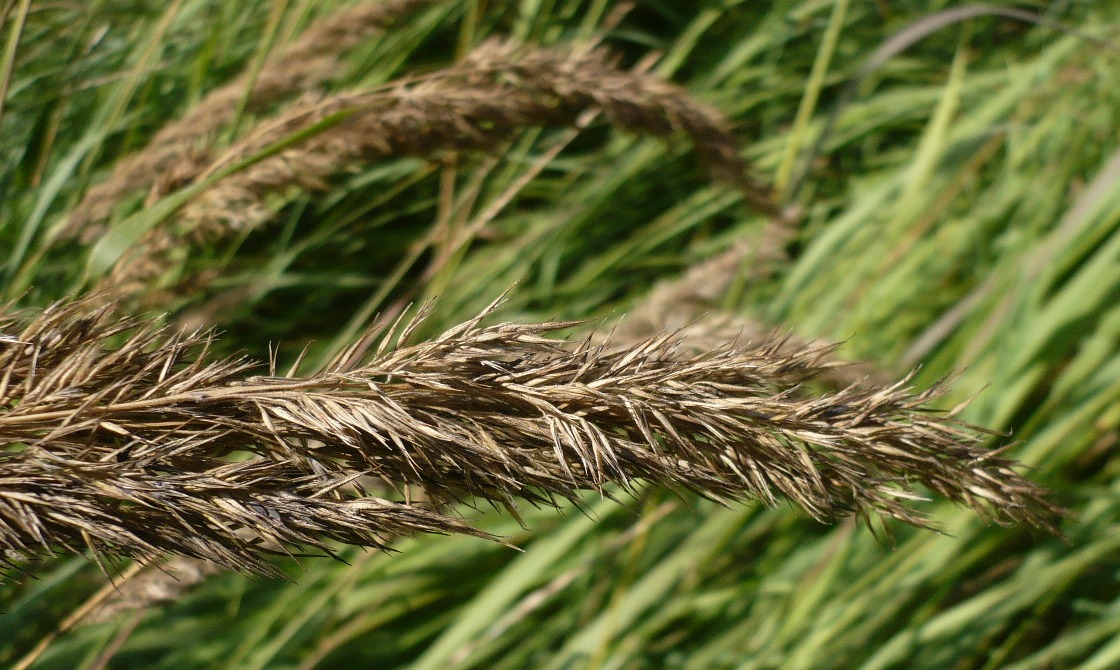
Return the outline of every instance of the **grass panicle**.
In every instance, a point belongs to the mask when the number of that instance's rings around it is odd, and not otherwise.
[[[724,347],[730,342],[771,341],[791,354],[814,347],[833,350],[835,346],[804,340],[789,332],[779,335],[780,327],[723,309],[721,299],[741,281],[757,282],[784,258],[784,246],[794,233],[784,219],[772,220],[758,242],[740,241],[724,252],[691,267],[681,276],[660,281],[609,331],[603,330],[595,334],[595,340],[619,349],[669,332],[676,333],[678,351],[694,355]],[[874,365],[864,362],[842,362],[829,357],[829,365],[820,365],[819,380],[836,387],[859,385],[868,380],[881,385],[892,383],[890,377]]]
[[[355,165],[403,155],[431,156],[441,151],[489,149],[508,139],[511,133],[527,127],[574,124],[584,113],[595,109],[620,129],[664,137],[680,132],[687,136],[716,177],[742,186],[762,207],[773,210],[764,188],[752,182],[729,123],[715,110],[699,102],[682,89],[656,76],[617,69],[607,51],[600,49],[568,50],[520,47],[506,40],[489,40],[475,49],[461,64],[371,92],[349,92],[303,100],[276,118],[263,122],[246,139],[215,159],[208,173],[260,153],[300,131],[341,115],[345,118],[288,149],[235,173],[191,200],[180,214],[188,229],[216,232],[254,227],[272,216],[266,197],[294,187],[312,190],[326,189],[330,178]]]
[[[209,561],[183,557],[174,557],[164,561],[146,565],[134,572],[127,572],[113,581],[113,592],[109,595],[76,624],[87,625],[111,621],[125,612],[137,611],[177,602],[189,591],[210,577],[222,572],[222,566]]]
[[[573,124],[590,111],[598,112],[613,125],[624,130],[667,138],[679,133],[686,135],[715,177],[741,187],[747,201],[771,215],[780,216],[767,189],[752,177],[728,122],[718,111],[694,99],[683,89],[655,75],[619,69],[608,52],[600,48],[555,49],[521,47],[507,40],[489,40],[472,51],[462,63],[427,75],[405,79],[380,90],[306,96],[275,118],[265,119],[244,138],[206,164],[194,153],[169,170],[165,186],[173,190],[260,154],[319,124],[327,124],[300,141],[223,179],[187,202],[175,220],[176,233],[158,227],[116,266],[103,286],[134,287],[153,279],[167,263],[160,258],[178,248],[177,237],[188,232],[197,239],[213,239],[258,226],[274,216],[273,197],[293,189],[319,191],[328,189],[331,179],[357,166],[401,155],[432,157],[447,151],[485,150],[506,142],[513,132],[530,127]]]
[[[112,309],[82,300],[56,304],[35,317],[7,316],[0,353],[0,460],[0,544],[10,557],[83,550],[149,559],[165,553],[193,557],[240,569],[268,570],[258,553],[307,545],[330,553],[327,540],[380,548],[382,535],[422,532],[483,534],[456,520],[411,505],[368,496],[360,483],[370,478],[420,490],[435,505],[483,498],[514,510],[518,500],[550,504],[589,489],[609,494],[609,484],[631,488],[640,480],[701,493],[720,501],[789,498],[819,520],[873,513],[924,527],[928,522],[911,506],[920,486],[998,519],[1047,526],[1053,510],[1038,488],[1013,472],[1012,463],[985,449],[982,432],[926,408],[937,389],[915,394],[903,382],[887,387],[851,387],[815,397],[800,392],[799,383],[820,374],[825,347],[794,351],[775,342],[681,357],[668,334],[619,351],[546,337],[572,323],[480,325],[486,313],[429,341],[391,349],[392,329],[368,359],[304,376],[252,375],[254,365],[242,359],[209,360],[210,333],[170,334],[146,321],[116,316]],[[411,321],[395,339],[404,341],[420,321]]]

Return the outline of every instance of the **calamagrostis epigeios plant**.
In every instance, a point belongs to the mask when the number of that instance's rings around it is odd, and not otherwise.
[[[767,189],[752,178],[726,117],[655,74],[620,70],[606,50],[586,47],[566,50],[524,47],[493,39],[475,48],[462,63],[419,77],[405,79],[375,91],[352,91],[323,96],[305,96],[278,116],[264,120],[236,144],[220,154],[197,152],[166,169],[164,187],[172,190],[261,153],[295,135],[324,122],[329,125],[285,149],[218,181],[186,203],[172,227],[159,227],[149,232],[117,265],[100,287],[120,295],[149,284],[169,265],[164,257],[183,245],[179,238],[187,233],[209,240],[257,226],[273,217],[271,197],[295,189],[318,191],[328,188],[331,178],[359,165],[403,155],[435,156],[444,151],[486,150],[507,141],[512,133],[527,127],[575,124],[584,114],[595,110],[620,129],[663,137],[685,134],[715,177],[739,185],[749,203],[776,217],[781,216]]]
[[[778,327],[722,309],[721,301],[736,281],[756,282],[784,257],[784,246],[792,235],[792,230],[784,220],[770,220],[758,241],[741,240],[728,250],[690,268],[681,276],[661,281],[629,309],[627,316],[610,330],[596,333],[592,339],[597,343],[611,342],[611,348],[619,348],[669,332],[677,334],[678,347],[685,353],[700,353],[721,347],[732,341],[771,340],[791,353],[810,348],[822,348],[822,343],[805,341],[788,332],[775,340]],[[821,365],[821,381],[832,386],[846,386],[870,380],[883,384],[892,381],[884,372],[867,363],[842,363],[836,360],[834,365]]]
[[[289,136],[332,117],[345,116],[343,120],[279,153],[224,179],[189,202],[180,216],[191,228],[213,233],[255,226],[272,216],[265,198],[293,187],[312,190],[325,189],[329,179],[355,165],[402,155],[430,156],[444,150],[486,150],[508,139],[512,132],[526,127],[574,124],[586,111],[595,110],[620,129],[666,138],[678,132],[687,137],[716,178],[739,185],[752,203],[776,216],[780,215],[764,187],[752,181],[729,122],[718,111],[694,99],[685,90],[655,75],[619,69],[606,51],[598,48],[557,49],[524,47],[493,39],[475,48],[462,63],[422,77],[405,79],[382,90],[349,92],[300,101],[282,115],[265,122],[241,142],[214,160],[211,171],[254,155]]]
[[[94,299],[57,304],[37,315],[7,315],[0,322],[0,543],[9,559],[63,551],[120,554],[144,559],[167,553],[202,558],[233,568],[268,571],[260,553],[309,546],[328,551],[326,540],[380,547],[383,535],[414,532],[483,534],[457,519],[411,504],[374,498],[361,485],[373,478],[421,490],[436,504],[480,497],[513,508],[518,499],[545,503],[616,483],[629,487],[639,480],[695,491],[718,500],[791,500],[819,519],[873,513],[923,526],[927,521],[911,506],[920,486],[1000,520],[1047,526],[1053,510],[1036,486],[1013,472],[1012,463],[985,449],[980,432],[926,407],[935,390],[914,394],[902,383],[887,387],[851,387],[814,398],[799,383],[820,372],[821,348],[792,351],[770,343],[681,357],[667,335],[618,351],[545,337],[568,323],[481,325],[477,318],[418,345],[383,347],[357,365],[333,365],[307,376],[282,376],[239,359],[214,360],[207,352],[210,335],[165,333],[149,322],[119,317]],[[383,337],[403,342],[412,330]]]

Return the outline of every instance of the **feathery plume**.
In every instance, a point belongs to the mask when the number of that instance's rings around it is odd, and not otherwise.
[[[401,155],[427,156],[441,150],[479,150],[491,147],[506,139],[511,131],[532,126],[573,124],[586,111],[594,108],[620,129],[666,138],[679,131],[688,136],[716,177],[739,185],[759,207],[774,209],[765,189],[751,180],[727,121],[718,112],[694,100],[684,90],[653,75],[619,70],[605,51],[598,49],[555,50],[523,48],[492,39],[475,49],[460,65],[375,92],[346,93],[299,103],[275,121],[267,123],[216,161],[210,171],[253,155],[299,130],[340,114],[346,118],[293,147],[222,180],[186,205],[180,217],[190,229],[218,232],[253,227],[272,216],[265,202],[266,196],[294,187],[310,190],[325,190],[328,180],[353,165]]]
[[[903,382],[887,387],[851,387],[818,396],[807,395],[800,383],[819,373],[824,347],[788,352],[772,343],[681,357],[668,335],[619,351],[545,337],[573,323],[480,325],[486,313],[427,342],[389,350],[389,341],[406,341],[418,322],[385,334],[379,350],[356,366],[336,364],[309,376],[250,375],[252,364],[240,359],[209,360],[207,334],[168,334],[147,321],[116,317],[111,310],[81,300],[53,306],[35,317],[7,316],[0,323],[0,544],[9,560],[67,550],[148,558],[168,554],[200,558],[240,570],[269,571],[260,554],[307,546],[329,553],[328,541],[383,548],[383,535],[425,532],[484,534],[457,520],[408,504],[371,497],[360,485],[368,477],[419,489],[434,505],[480,498],[515,509],[517,499],[546,504],[616,484],[631,488],[639,480],[694,491],[720,501],[757,499],[771,505],[784,496],[820,520],[871,513],[925,527],[929,522],[911,507],[920,486],[995,519],[1049,527],[1054,510],[1038,487],[1014,472],[1013,463],[984,448],[981,431],[927,408],[938,389],[915,394]]]
[[[772,221],[767,228],[768,233],[755,240],[741,240],[723,252],[691,267],[681,276],[660,281],[636,304],[614,329],[612,339],[622,344],[644,340],[669,331],[688,333],[681,338],[695,351],[705,351],[737,338],[755,340],[766,337],[773,328],[719,312],[721,300],[737,279],[754,280],[767,273],[770,267],[784,258],[784,247],[792,235],[792,231],[780,221]],[[714,312],[711,318],[703,317]]]
[[[146,190],[164,180],[172,184],[185,182],[190,174],[180,174],[168,181],[168,173],[175,170],[198,173],[213,155],[200,144],[207,142],[232,120],[240,101],[250,86],[251,72],[244,72],[232,81],[212,91],[194,108],[179,119],[161,128],[143,150],[117,161],[112,174],[106,181],[89,189],[60,229],[61,236],[68,237],[81,234],[84,239],[94,239],[101,231],[95,223],[108,218],[113,208],[130,194]],[[256,111],[318,88],[339,74],[341,56],[401,18],[433,4],[439,0],[375,0],[363,2],[324,17],[311,25],[291,44],[267,58],[253,81],[246,100],[248,111]]]
[[[178,601],[195,586],[223,570],[220,565],[204,560],[180,557],[174,557],[165,562],[147,565],[126,580],[116,579],[113,592],[77,624],[86,625],[109,621],[125,612],[146,609]]]
[[[209,239],[262,224],[273,216],[267,197],[294,188],[315,191],[326,189],[331,178],[356,165],[402,155],[429,156],[445,150],[482,150],[503,142],[513,130],[541,125],[571,125],[589,110],[596,110],[618,128],[666,138],[679,131],[688,136],[715,176],[737,184],[751,203],[770,214],[779,215],[767,189],[752,178],[727,121],[717,111],[692,99],[686,91],[653,75],[617,69],[607,52],[596,47],[567,50],[521,47],[493,39],[479,46],[459,65],[373,91],[306,97],[280,116],[261,125],[202,170],[196,156],[172,171],[178,186],[255,155],[305,129],[334,118],[336,122],[299,143],[221,180],[186,204],[173,224],[181,231]],[[158,255],[178,246],[165,244],[167,232],[158,243],[141,244],[124,257],[100,286],[104,289],[149,281],[164,265]]]
[[[730,342],[768,342],[791,354],[813,348],[833,352],[837,346],[820,341],[806,341],[791,333],[782,334],[774,325],[724,310],[720,302],[736,280],[756,281],[772,270],[774,265],[784,259],[784,247],[792,237],[793,231],[788,220],[778,219],[769,222],[762,235],[752,240],[741,240],[727,250],[688,269],[682,276],[658,282],[610,331],[603,331],[592,335],[596,343],[609,343],[611,348],[618,349],[671,332],[679,342],[679,352],[696,354],[720,348]],[[894,380],[871,364],[840,361],[828,354],[819,361],[819,380],[835,387],[866,383],[886,385]]]

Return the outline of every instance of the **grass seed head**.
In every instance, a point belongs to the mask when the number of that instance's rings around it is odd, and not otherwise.
[[[388,536],[418,532],[486,534],[430,509],[371,496],[359,484],[365,476],[419,489],[435,505],[483,498],[508,506],[521,499],[539,503],[648,482],[696,492],[719,501],[788,499],[823,521],[855,514],[876,514],[925,527],[929,523],[911,504],[923,488],[998,520],[1049,526],[1054,512],[1040,488],[1015,473],[1013,463],[986,449],[983,431],[928,409],[939,388],[915,394],[904,381],[890,386],[853,386],[820,395],[806,394],[801,383],[820,372],[823,348],[791,351],[779,341],[682,356],[673,337],[664,335],[620,350],[557,341],[547,335],[572,323],[480,325],[485,313],[426,342],[379,351],[358,366],[334,366],[301,378],[250,374],[259,366],[241,359],[211,359],[208,333],[169,333],[144,320],[117,317],[112,309],[92,300],[58,304],[35,316],[5,315],[0,348],[0,548],[10,557],[90,550],[95,556],[120,554],[145,560],[168,554],[205,559],[227,567],[268,572],[261,554],[309,546],[330,554],[330,542],[385,548]]]

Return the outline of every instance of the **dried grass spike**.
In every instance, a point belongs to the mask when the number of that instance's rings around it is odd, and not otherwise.
[[[215,232],[256,226],[272,215],[264,203],[267,195],[295,187],[317,191],[346,167],[400,155],[431,155],[442,150],[481,150],[503,141],[511,131],[532,126],[570,125],[591,108],[603,112],[613,124],[625,130],[665,137],[680,132],[687,136],[717,176],[743,186],[761,208],[775,210],[764,190],[748,183],[748,170],[728,123],[718,112],[694,100],[684,90],[657,77],[618,69],[603,50],[558,51],[553,49],[516,47],[503,42],[487,42],[476,49],[461,65],[380,91],[345,93],[323,99],[307,99],[259,129],[214,164],[227,165],[255,154],[296,131],[345,111],[349,117],[296,146],[228,178],[189,203],[182,213],[187,226]]]
[[[79,301],[55,306],[34,317],[4,316],[0,322],[0,550],[30,557],[59,551],[119,554],[146,560],[166,553],[205,559],[227,567],[269,572],[261,554],[308,546],[330,554],[329,541],[384,548],[386,536],[414,532],[461,533],[489,537],[460,521],[408,504],[371,497],[357,484],[366,476],[420,489],[433,505],[481,498],[508,505],[519,499],[548,503],[616,483],[630,488],[642,481],[691,490],[720,501],[789,499],[824,521],[850,514],[877,514],[925,527],[929,523],[912,505],[922,487],[993,518],[1050,528],[1055,511],[1040,488],[1014,472],[1014,463],[984,448],[984,432],[927,408],[940,389],[914,394],[904,381],[885,387],[856,386],[811,396],[790,376],[811,375],[820,350],[792,354],[777,343],[682,357],[671,338],[656,338],[619,351],[553,340],[548,334],[571,323],[481,325],[481,316],[426,342],[381,352],[366,361],[304,377],[249,376],[250,362],[207,359],[208,334],[166,334],[148,322],[116,318],[109,309]]]
[[[651,74],[619,70],[605,50],[580,48],[572,51],[517,46],[507,42],[489,41],[476,48],[463,63],[422,77],[402,81],[381,90],[304,96],[278,117],[266,121],[203,169],[193,156],[175,172],[177,183],[190,174],[196,180],[254,155],[317,124],[329,121],[328,126],[293,146],[229,176],[188,202],[172,225],[179,230],[170,237],[190,234],[197,239],[212,239],[258,226],[274,216],[271,196],[296,190],[325,191],[332,178],[357,166],[400,155],[434,156],[443,151],[485,150],[507,140],[511,132],[528,127],[574,124],[589,111],[601,112],[611,123],[625,130],[666,138],[680,132],[688,137],[716,176],[740,185],[750,202],[769,213],[778,214],[767,190],[754,183],[725,117],[694,99],[684,90]],[[142,243],[126,255],[99,288],[106,290],[149,282],[174,263],[168,257],[178,245]]]

